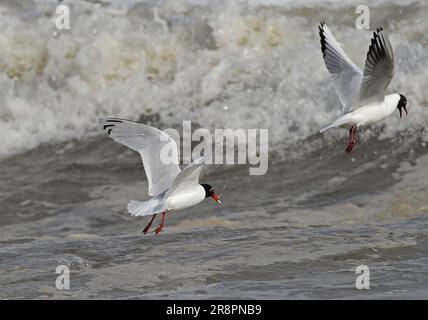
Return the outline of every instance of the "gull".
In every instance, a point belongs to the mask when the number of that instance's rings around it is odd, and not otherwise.
[[[177,145],[170,135],[163,131],[147,125],[127,120],[116,118],[105,118],[99,120],[105,132],[115,141],[126,146],[131,149],[140,153],[148,182],[148,195],[152,197],[149,201],[137,201],[133,200],[128,203],[127,210],[132,216],[141,216],[152,215],[151,220],[141,233],[146,234],[149,230],[157,214],[162,212],[162,219],[160,225],[154,230],[157,235],[165,226],[165,215],[168,211],[184,209],[196,205],[209,196],[221,204],[219,197],[209,184],[199,184],[199,178],[203,167],[206,163],[207,155],[199,158],[181,170],[178,164]]]
[[[350,126],[349,135],[349,141],[345,152],[350,153],[356,143],[357,131],[360,126],[380,121],[390,116],[397,107],[401,118],[403,108],[407,115],[406,105],[408,101],[404,95],[397,93],[386,95],[386,90],[394,75],[394,57],[392,47],[388,39],[383,33],[383,28],[378,28],[373,34],[367,55],[363,73],[350,59],[333,36],[325,22],[321,22],[319,26],[319,33],[324,62],[331,76],[331,81],[343,107],[343,114],[331,124],[320,130],[320,132],[339,126]]]

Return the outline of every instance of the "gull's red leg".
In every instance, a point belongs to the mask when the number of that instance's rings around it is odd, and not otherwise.
[[[351,143],[353,140],[354,130],[354,126],[352,126],[349,131],[349,142],[347,143]]]
[[[154,214],[151,219],[150,221],[144,229],[142,233],[145,234],[148,232],[156,216],[156,214]]]
[[[349,132],[350,134],[349,141],[346,149],[345,152],[349,153],[351,152],[353,148],[356,143],[356,134],[357,126],[355,125],[353,126],[352,126]]]
[[[347,152],[348,153],[351,147],[353,139],[353,126],[352,126],[349,131],[349,138],[347,148],[346,147],[345,152]]]
[[[156,228],[155,233],[157,234],[161,233],[160,232],[163,228],[165,224],[165,212],[166,211],[162,212],[162,219],[160,225]]]

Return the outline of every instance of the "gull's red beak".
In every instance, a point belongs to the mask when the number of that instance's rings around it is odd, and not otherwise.
[[[404,110],[407,116],[408,114],[408,110],[407,112],[406,104],[402,105],[399,109],[400,114],[400,118],[402,118],[403,114],[402,110],[404,109]]]
[[[218,195],[217,195],[213,193],[211,193],[211,197],[220,204],[221,204],[221,202]]]

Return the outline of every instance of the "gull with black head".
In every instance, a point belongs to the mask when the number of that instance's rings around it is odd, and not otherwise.
[[[403,110],[407,113],[407,100],[404,95],[397,93],[386,95],[386,90],[394,76],[394,57],[392,47],[382,28],[377,28],[373,35],[367,55],[363,73],[350,59],[333,36],[324,21],[319,26],[319,33],[324,62],[331,76],[331,82],[343,106],[343,115],[321,130],[321,133],[331,128],[342,126],[349,126],[349,140],[345,152],[350,153],[356,143],[358,127],[387,119],[397,108],[402,118]]]
[[[99,119],[103,129],[113,140],[126,146],[131,149],[140,153],[143,163],[148,182],[148,195],[152,197],[149,201],[129,201],[127,208],[129,213],[134,216],[141,216],[152,215],[151,220],[143,231],[143,235],[148,232],[157,214],[162,212],[162,219],[160,225],[154,230],[157,235],[165,225],[165,213],[183,209],[196,205],[209,197],[220,203],[219,195],[215,194],[214,190],[209,184],[199,184],[199,178],[203,167],[206,163],[207,155],[196,160],[181,170],[178,163],[177,145],[173,139],[165,132],[147,125],[127,120],[115,118]],[[168,157],[162,158],[167,152],[171,152]]]

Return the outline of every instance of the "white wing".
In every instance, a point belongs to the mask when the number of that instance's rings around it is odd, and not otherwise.
[[[360,103],[365,103],[380,102],[384,101],[386,90],[392,79],[394,74],[394,57],[392,47],[387,37],[383,35],[382,28],[378,28],[376,32],[373,33],[373,37],[368,51],[364,70],[364,74],[361,85],[359,96]]]
[[[361,81],[363,76],[362,72],[350,59],[335,39],[327,26],[323,21],[319,27],[319,32],[322,52],[324,61],[327,68],[330,73],[333,86],[343,106],[343,111],[346,112],[357,102]]]
[[[181,172],[176,178],[173,183],[171,187],[165,195],[165,198],[169,197],[169,196],[183,192],[187,190],[191,190],[199,184],[199,178],[204,165],[206,165],[206,161],[209,155],[207,155],[197,159],[186,167]]]
[[[155,196],[169,189],[177,176],[180,172],[180,168],[178,164],[177,146],[174,140],[166,133],[150,126],[135,122],[116,118],[108,118],[99,120],[103,128],[112,139],[140,153],[143,163],[148,182],[148,195]]]

